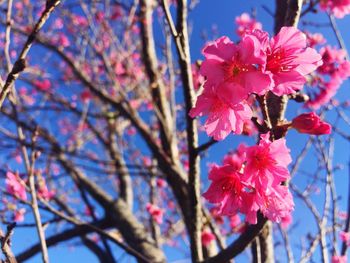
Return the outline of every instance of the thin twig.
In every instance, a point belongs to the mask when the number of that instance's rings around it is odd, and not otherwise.
[[[2,105],[5,100],[7,95],[21,72],[25,69],[26,65],[26,58],[29,51],[38,33],[48,19],[50,15],[58,4],[60,3],[60,0],[47,0],[46,7],[38,21],[34,27],[31,33],[28,37],[26,42],[21,52],[13,66],[11,71],[7,77],[6,81],[0,93],[0,110]]]

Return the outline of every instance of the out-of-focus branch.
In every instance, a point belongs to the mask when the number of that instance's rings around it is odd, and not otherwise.
[[[11,88],[21,72],[25,69],[26,65],[26,60],[25,60],[30,49],[38,33],[43,26],[44,25],[55,8],[60,2],[60,0],[47,0],[45,8],[41,16],[28,37],[26,42],[17,59],[13,66],[11,71],[7,77],[6,81],[0,93],[0,109],[4,101]]]
[[[294,263],[294,258],[292,248],[291,248],[289,239],[288,234],[281,226],[282,225],[278,224],[279,228],[280,231],[284,242],[286,252],[288,260],[289,263]]]
[[[17,260],[12,251],[10,245],[10,239],[13,233],[14,228],[16,225],[16,223],[12,223],[7,226],[7,230],[5,235],[0,229],[0,237],[1,249],[6,259],[6,263],[17,263]]]
[[[179,164],[178,150],[177,147],[176,132],[173,126],[173,117],[169,105],[167,95],[167,90],[164,82],[159,74],[159,68],[154,39],[152,18],[153,12],[153,1],[141,0],[141,9],[140,13],[141,21],[141,33],[143,56],[143,60],[150,83],[150,88],[154,104],[158,107],[162,116],[163,122],[159,121],[160,128],[161,128],[160,132],[163,146],[170,155],[173,162]]]
[[[337,40],[340,47],[340,48],[344,50],[345,54],[347,60],[350,61],[349,55],[343,38],[337,25],[334,16],[332,14],[328,13],[328,16],[330,21],[331,27],[335,35]]]
[[[347,214],[347,218],[345,224],[344,232],[349,232],[350,230],[350,162],[349,160],[348,167],[348,203]],[[345,240],[342,244],[341,253],[341,255],[346,255],[347,250],[348,246],[347,242]]]
[[[49,257],[46,242],[44,230],[41,220],[40,212],[39,212],[37,196],[35,182],[35,169],[34,171],[35,162],[38,156],[38,152],[32,150],[30,164],[28,175],[29,187],[32,200],[31,201],[31,207],[33,212],[37,230],[40,242],[42,254],[42,259],[44,263],[48,263],[49,261]],[[37,139],[34,136],[36,137],[35,133],[32,140],[33,142]]]
[[[201,239],[202,223],[201,219],[202,215],[200,188],[200,165],[199,167],[200,157],[197,152],[198,142],[197,120],[192,118],[188,115],[189,111],[193,108],[196,97],[193,85],[191,62],[188,29],[187,21],[188,17],[188,13],[187,0],[178,0],[177,19],[177,30],[181,46],[177,48],[178,52],[178,59],[181,72],[182,83],[184,92],[184,96],[186,117],[186,124],[188,155],[189,160],[188,189],[190,200],[190,211],[191,217],[189,221],[190,225],[189,229],[190,231],[191,248],[192,262],[198,262],[203,260],[202,245]]]

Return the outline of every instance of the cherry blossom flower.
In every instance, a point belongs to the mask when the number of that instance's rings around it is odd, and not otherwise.
[[[5,185],[6,183],[6,189],[8,193],[22,200],[27,200],[25,185],[24,183],[17,174],[11,173],[13,172],[8,171],[6,174]]]
[[[242,102],[252,93],[262,94],[271,88],[273,83],[269,74],[261,72],[266,62],[266,55],[261,50],[261,44],[254,35],[245,35],[241,42],[236,45],[227,37],[222,37],[213,42],[208,43],[204,48],[202,52],[206,59],[203,62],[200,69],[200,73],[207,78],[204,87],[209,89],[214,88],[217,95],[228,103],[236,104]]]
[[[242,37],[246,31],[251,31],[255,29],[262,29],[262,25],[259,21],[258,23],[253,17],[252,19],[248,13],[242,13],[241,15],[236,17],[235,20],[235,22],[237,25],[238,26],[236,32],[238,36]]]
[[[278,185],[289,177],[289,172],[287,168],[288,164],[292,161],[290,154],[290,150],[286,146],[286,142],[284,138],[282,138],[272,142],[269,139],[269,133],[267,134],[261,135],[261,139],[258,145],[247,148],[246,153],[246,162],[244,174],[245,181],[256,187],[263,189],[267,192],[269,188],[267,187]]]
[[[215,140],[222,140],[229,135],[231,131],[237,134],[241,134],[243,131],[243,126],[246,121],[250,120],[252,116],[252,112],[250,108],[247,104],[243,102],[237,104],[229,103],[222,99],[215,93],[215,89],[207,87],[203,92],[198,98],[195,107],[190,111],[189,115],[192,117],[207,115],[209,115],[204,125],[205,130],[209,136],[213,136]]]
[[[236,214],[239,210],[242,202],[241,195],[244,190],[245,185],[241,182],[241,174],[233,167],[229,165],[219,166],[213,165],[209,173],[209,178],[212,182],[207,191],[203,195],[208,201],[212,203],[216,203],[220,204],[218,212],[225,215],[232,215]]]
[[[302,133],[311,134],[315,135],[330,134],[332,129],[331,125],[327,123],[322,121],[318,115],[313,112],[309,113],[305,113],[298,116],[292,120],[292,127],[296,129],[298,132]]]
[[[275,84],[274,88],[272,90],[276,95],[280,96],[286,94],[290,94],[301,89],[306,81],[305,76],[309,74],[322,64],[321,56],[317,52],[317,51],[307,46],[305,34],[294,27],[282,27],[279,33],[271,39],[267,51],[267,61],[266,70],[272,73]]]

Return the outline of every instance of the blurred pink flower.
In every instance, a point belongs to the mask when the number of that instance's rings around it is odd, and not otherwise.
[[[325,44],[326,42],[326,40],[321,33],[314,33],[304,32],[307,38],[307,45],[312,48],[313,48],[317,45]]]
[[[6,189],[8,193],[22,200],[27,200],[26,190],[25,188],[25,184],[20,178],[18,175],[19,174],[15,174],[7,170],[5,182],[6,186]]]
[[[340,231],[339,235],[341,240],[349,246],[350,246],[350,232],[348,232]]]
[[[19,209],[14,211],[13,221],[14,220],[16,222],[22,222],[24,221],[24,217],[26,210],[25,208],[21,208]]]
[[[343,18],[345,15],[350,14],[350,0],[321,0],[320,2],[320,6],[321,10],[328,11],[329,11],[337,18]]]
[[[350,75],[350,62],[346,60],[346,53],[344,50],[340,49],[333,48],[329,46],[324,46],[320,51],[321,56],[322,54],[323,65],[318,68],[317,71],[321,74],[325,75],[329,75],[331,79],[336,78],[342,79],[343,80],[347,79]]]
[[[331,263],[347,263],[347,256],[345,255],[343,256],[333,255],[331,261]]]
[[[159,207],[153,204],[147,202],[146,209],[156,223],[159,224],[163,223],[163,218],[164,210],[159,208]]]
[[[255,29],[262,29],[262,25],[259,21],[258,23],[253,17],[252,19],[248,13],[242,13],[241,15],[236,17],[235,20],[235,22],[237,25],[238,26],[236,32],[238,36],[242,37],[246,31],[251,31]]]
[[[37,192],[38,196],[43,199],[48,201],[49,200],[55,195],[55,193],[54,191],[50,191],[47,186],[46,181],[43,177],[40,176],[38,179],[38,183]]]
[[[215,240],[215,236],[214,235],[211,231],[207,230],[204,230],[201,235],[201,238],[203,246],[207,247],[208,246]]]

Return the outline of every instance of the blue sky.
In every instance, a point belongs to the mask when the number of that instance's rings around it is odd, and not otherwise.
[[[212,28],[215,27],[219,33],[218,36],[226,35],[236,41],[234,18],[244,12],[250,13],[254,8],[256,12],[257,18],[263,25],[263,29],[267,31],[271,34],[273,26],[273,18],[261,6],[265,5],[274,12],[274,1],[268,0],[263,1],[251,0],[242,1],[226,0],[201,0],[194,10],[190,13],[191,37],[191,48],[192,60],[203,59],[200,52],[204,43],[201,38],[202,32],[207,32],[209,39],[211,39]],[[248,139],[244,137],[231,135],[224,141],[213,146],[209,153],[209,157],[202,160],[202,170],[203,190],[208,185],[206,169],[208,162],[215,162],[220,163],[222,158],[227,152],[236,148],[238,144],[244,141],[250,145],[254,145],[254,139]],[[68,244],[60,245],[49,249],[51,262],[59,262],[72,263],[78,260],[83,260],[87,263],[99,262],[88,251],[77,246],[73,247],[69,244],[77,243],[74,240]],[[300,243],[300,236],[305,235],[306,231],[315,227],[313,221],[304,220],[310,216],[302,203],[296,199],[295,218],[295,223],[301,223],[302,227],[296,228],[292,239],[292,243],[296,258],[299,258],[300,252],[298,246]],[[29,230],[15,231],[13,239],[13,247],[15,252],[21,251],[36,239],[37,241],[36,232]],[[291,131],[287,137],[287,145],[291,148],[292,156],[298,154],[308,136]],[[346,163],[349,159],[349,143],[337,137],[335,148],[335,163]],[[338,194],[343,196],[346,192],[348,176],[346,167],[346,168],[335,173],[335,178]],[[350,15],[341,20],[337,20],[340,29],[344,37],[347,46],[350,47],[350,31],[346,28],[350,23]],[[314,154],[311,151],[303,163],[303,170],[313,171],[317,164]],[[183,263],[189,261],[186,256],[171,249],[167,249],[170,261],[183,259]],[[311,14],[304,18],[309,21],[328,22],[327,16],[323,13]],[[329,44],[336,45],[336,40],[331,30],[322,27],[320,30],[328,40]],[[349,96],[349,82],[345,81],[338,95],[340,100]],[[291,103],[286,117],[291,117],[295,116],[296,112],[302,110],[299,104]],[[298,185],[303,185],[309,180],[304,174],[298,173],[294,181]],[[284,253],[278,250],[275,255],[280,255],[279,262],[286,262]],[[33,263],[40,262],[40,253],[29,261]],[[341,210],[345,210],[347,204],[344,199],[340,203]],[[200,140],[204,142],[209,139],[205,134],[201,134]],[[244,254],[237,262],[246,262],[247,258]],[[315,196],[315,202],[322,202],[322,196]],[[307,28],[308,31],[314,32],[318,32],[318,28]],[[125,256],[123,262],[135,262]],[[121,250],[117,249],[116,254],[120,255]],[[333,118],[332,114],[328,114],[326,117]],[[346,128],[343,124],[341,127]]]

